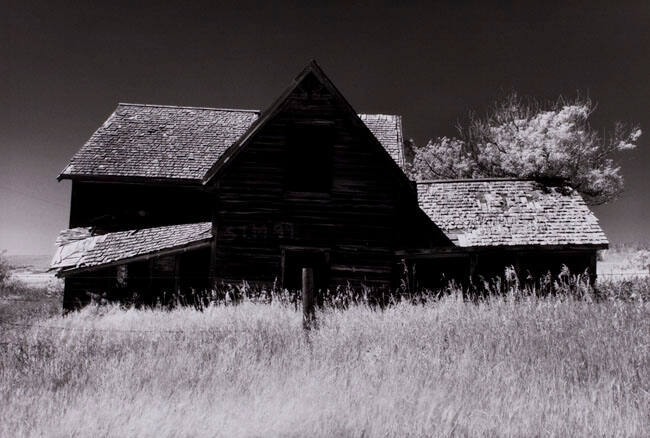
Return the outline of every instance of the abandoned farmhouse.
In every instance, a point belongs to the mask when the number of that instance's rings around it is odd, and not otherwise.
[[[405,266],[414,267],[417,284],[433,288],[446,279],[502,274],[505,266],[513,265],[520,275],[534,275],[566,265],[574,272],[596,273],[597,250],[607,248],[607,240],[596,219],[579,194],[570,189],[524,180],[457,180],[414,182],[403,172],[408,158],[400,116],[358,114],[314,61],[299,74],[283,94],[265,111],[130,104],[120,104],[80,149],[57,178],[72,181],[69,229],[60,233],[52,268],[65,278],[64,307],[71,308],[88,302],[88,292],[101,292],[121,296],[135,291],[152,300],[161,292],[211,288],[214,284],[247,281],[299,289],[301,267],[313,267],[317,288],[330,288],[343,284],[395,289]]]

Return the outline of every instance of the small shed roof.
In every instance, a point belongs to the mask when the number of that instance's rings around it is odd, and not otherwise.
[[[259,111],[251,110],[188,107],[120,103],[115,110],[73,157],[68,165],[59,176],[60,180],[76,177],[117,177],[198,182],[202,180],[213,165],[251,126],[259,116]],[[362,115],[360,117],[396,162],[402,167],[402,132],[401,117],[394,115]]]
[[[71,241],[59,247],[52,261],[50,268],[59,270],[63,273],[85,269],[96,268],[128,261],[134,258],[159,253],[163,251],[171,253],[183,250],[201,243],[208,243],[211,238],[211,221],[201,223],[174,225],[108,233]]]
[[[447,180],[418,183],[418,196],[420,207],[447,235],[454,243],[461,247],[512,246],[590,246],[607,247],[608,241],[597,220],[578,192],[568,187],[549,186],[531,180],[489,179],[485,180]]]

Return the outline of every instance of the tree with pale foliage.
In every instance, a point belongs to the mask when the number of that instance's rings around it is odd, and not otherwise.
[[[610,133],[600,133],[590,125],[589,118],[597,107],[590,99],[577,97],[572,103],[561,99],[545,105],[534,100],[520,98],[515,92],[501,101],[497,102],[484,117],[470,112],[467,122],[458,126],[459,137],[441,137],[430,141],[423,147],[413,147],[413,159],[409,166],[410,176],[416,180],[497,177],[525,178],[569,186],[580,192],[590,205],[603,204],[616,198],[623,189],[624,182],[616,159],[618,152],[634,150],[642,131],[637,127],[617,122]]]

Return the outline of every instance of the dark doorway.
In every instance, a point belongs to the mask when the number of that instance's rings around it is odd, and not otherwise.
[[[411,285],[416,289],[429,289],[434,290],[447,287],[451,281],[462,284],[467,280],[469,272],[468,271],[469,260],[465,257],[450,257],[448,258],[439,258],[415,260],[410,263]]]

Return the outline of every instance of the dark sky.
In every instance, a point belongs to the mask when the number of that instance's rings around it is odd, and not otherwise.
[[[19,254],[51,253],[57,232],[67,225],[70,182],[57,183],[55,178],[75,152],[120,102],[263,109],[270,104],[312,57],[316,59],[358,112],[402,113],[406,134],[421,144],[431,137],[454,134],[454,123],[471,108],[480,110],[509,89],[544,99],[587,93],[600,104],[593,124],[607,129],[616,119],[640,124],[645,133],[638,149],[620,158],[628,189],[620,200],[595,210],[611,242],[650,241],[650,185],[646,174],[650,157],[650,1],[569,2],[474,2],[459,1],[415,3],[403,2],[327,2],[267,2],[184,2],[174,6],[169,2],[38,2],[1,0],[0,11],[0,247]]]

